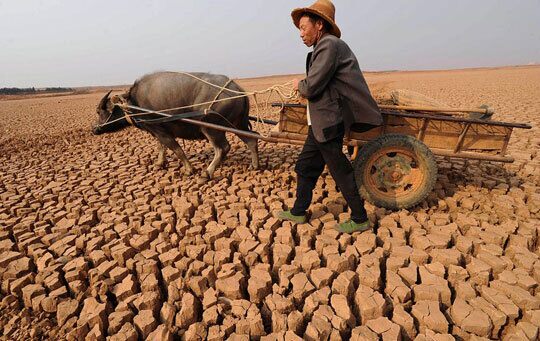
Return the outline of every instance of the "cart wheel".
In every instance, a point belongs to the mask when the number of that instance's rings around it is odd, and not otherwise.
[[[376,206],[391,209],[409,208],[424,200],[434,187],[437,174],[437,166],[433,154],[425,144],[411,136],[396,134],[386,134],[364,145],[354,163],[355,176],[360,193],[363,198]]]

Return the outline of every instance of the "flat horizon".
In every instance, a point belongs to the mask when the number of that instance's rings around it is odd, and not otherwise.
[[[426,72],[441,72],[450,71],[471,70],[502,69],[507,68],[540,67],[540,63],[531,63],[529,64],[503,65],[497,66],[481,66],[457,68],[425,69],[418,69],[374,70],[362,70],[362,73],[369,74],[401,72],[405,73]],[[33,85],[17,87],[4,86],[0,88],[31,88],[33,87],[37,89],[58,87],[76,89],[98,88],[111,87],[123,87],[130,86],[138,78],[150,73],[162,71],[176,72],[173,70],[158,70],[140,74],[142,75],[134,79],[132,83],[118,84],[83,85],[79,86],[60,85],[48,86],[39,86]],[[304,75],[301,73],[285,73],[283,74],[273,74],[249,77],[234,77],[231,79],[240,80],[246,80],[268,78],[275,78],[299,75],[298,76]],[[194,73],[199,71],[190,71]]]

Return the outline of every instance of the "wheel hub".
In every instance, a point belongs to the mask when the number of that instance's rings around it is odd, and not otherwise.
[[[411,167],[408,161],[401,155],[396,155],[392,157],[386,156],[380,158],[374,165],[379,171],[376,177],[377,184],[381,187],[394,190],[407,184],[406,181],[411,170]]]

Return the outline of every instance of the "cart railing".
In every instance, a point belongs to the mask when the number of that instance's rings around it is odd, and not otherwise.
[[[360,146],[382,135],[390,133],[399,133],[413,136],[424,143],[437,155],[450,157],[505,162],[513,162],[513,158],[506,154],[509,141],[514,128],[527,129],[531,128],[530,124],[504,122],[415,112],[409,112],[386,110],[381,110],[383,117],[383,125],[366,132],[360,133],[351,131],[345,140],[345,144],[352,146]],[[286,104],[281,113],[278,130],[272,132],[271,136],[291,141],[303,141],[307,132],[307,124],[305,116],[305,105],[299,104]]]

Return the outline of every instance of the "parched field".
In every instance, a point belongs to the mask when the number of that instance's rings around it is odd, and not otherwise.
[[[375,96],[382,97],[394,88],[415,90],[453,106],[477,106],[489,103],[496,111],[495,120],[530,123],[533,130],[515,130],[508,149],[516,162],[507,164],[438,158],[439,174],[434,192],[415,209],[392,212],[365,204],[375,228],[367,233],[341,234],[332,229],[336,222],[347,218],[344,202],[327,171],[317,184],[310,223],[296,226],[278,222],[271,213],[293,205],[295,189],[294,163],[300,147],[259,143],[262,170],[249,170],[250,154],[238,138],[230,136],[232,151],[209,183],[182,174],[179,161],[170,154],[167,169],[156,168],[157,142],[149,135],[132,127],[113,134],[92,136],[89,125],[96,119],[95,108],[103,93],[0,101],[0,339],[165,340],[169,339],[204,340],[292,340],[296,339],[417,340],[488,339],[537,340],[540,326],[540,67],[509,68],[419,72],[372,73],[365,75]],[[214,156],[210,143],[186,141],[183,146],[197,171],[202,172]],[[290,80],[290,76],[239,80],[249,91]]]

